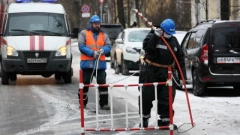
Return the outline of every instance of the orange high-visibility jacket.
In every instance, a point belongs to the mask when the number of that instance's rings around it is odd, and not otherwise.
[[[86,30],[86,46],[87,46],[93,50],[96,51],[102,49],[100,48],[104,46],[104,35],[101,31],[98,36],[97,41],[95,41],[93,34],[90,30]],[[94,59],[93,55],[92,57],[90,57],[82,53],[81,54],[80,59],[83,60],[94,60]],[[101,55],[100,58],[100,60],[104,61],[105,59],[105,55]]]

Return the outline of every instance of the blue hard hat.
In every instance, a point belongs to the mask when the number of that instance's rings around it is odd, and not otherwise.
[[[101,20],[99,16],[97,15],[93,15],[90,19],[90,23],[101,23]]]
[[[175,29],[175,24],[173,20],[171,19],[165,19],[160,25],[161,28],[167,33],[171,35],[176,34]]]

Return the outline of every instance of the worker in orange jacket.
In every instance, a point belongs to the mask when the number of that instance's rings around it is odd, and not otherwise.
[[[111,49],[111,42],[107,34],[100,30],[101,19],[97,15],[93,15],[90,19],[90,27],[80,32],[78,40],[79,44],[79,49],[81,53],[80,58],[81,62],[80,63],[80,68],[82,69],[83,73],[83,83],[86,84],[90,84],[93,77],[94,75],[96,78],[96,80],[98,84],[106,84],[106,73],[105,71],[107,67],[106,59],[105,58],[105,54],[109,53]],[[110,108],[108,104],[108,87],[99,87],[99,93],[100,101],[99,99],[100,108],[105,110],[109,110]],[[84,87],[83,89],[84,93],[83,98],[84,96],[84,105],[86,108],[86,106],[88,102],[88,91],[89,87]],[[78,95],[79,95],[80,98],[80,92]]]

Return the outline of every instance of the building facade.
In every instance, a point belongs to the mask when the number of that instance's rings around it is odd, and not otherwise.
[[[238,0],[191,0],[191,17],[192,23],[191,21],[192,26],[194,26],[199,22],[206,20],[236,20],[240,19],[240,1]]]

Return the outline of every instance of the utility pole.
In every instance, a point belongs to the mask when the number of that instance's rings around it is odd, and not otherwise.
[[[206,0],[206,20],[208,20],[208,0]]]

